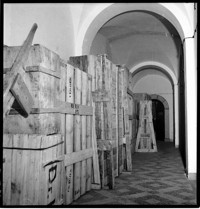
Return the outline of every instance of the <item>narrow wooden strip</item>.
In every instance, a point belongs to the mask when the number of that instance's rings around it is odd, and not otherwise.
[[[11,186],[12,168],[12,154],[13,150],[4,150],[3,148],[3,160],[4,158],[3,167],[3,185],[2,189],[3,195],[3,205],[11,205]],[[12,146],[13,140],[13,135],[4,134],[3,137],[3,146]]]
[[[66,114],[66,140],[66,153],[68,154],[73,152],[74,147],[73,143],[74,137],[74,116],[69,114]],[[70,66],[72,65],[67,65],[66,85],[66,101],[70,103],[74,103],[74,97],[75,93],[74,88],[74,67]],[[66,205],[72,203],[73,199],[73,192],[74,184],[73,186],[74,178],[74,174],[73,165],[70,165],[64,168],[66,168]]]
[[[120,131],[119,126],[119,71],[117,67],[118,66],[115,66],[116,76],[116,143],[117,151],[116,155],[117,171],[117,176],[119,175],[120,171],[119,153],[120,152],[119,147],[119,129]]]
[[[53,71],[49,69],[42,66],[27,66],[25,70],[27,72],[25,73],[32,72],[39,72],[44,73],[49,75],[60,79],[61,77],[61,73],[58,71]]]
[[[29,91],[20,74],[17,74],[16,78],[11,87],[11,91],[21,108],[24,110],[28,116],[34,103],[32,96]]]
[[[32,108],[30,112],[30,114],[38,114],[53,113],[70,114],[75,115],[92,116],[93,112],[93,108],[92,107],[80,105],[79,108],[75,109],[71,107],[71,103],[66,103],[66,104],[60,107],[50,108]],[[19,114],[18,110],[16,109],[11,109],[10,112],[10,114],[14,115],[15,114]],[[20,108],[19,111],[21,110]]]
[[[81,104],[86,106],[87,107],[90,107],[86,105],[87,101],[87,97],[88,77],[86,73],[82,71],[81,73],[82,79],[82,91]],[[86,120],[86,116],[82,116],[81,121],[81,138],[82,136],[81,143],[81,149],[84,150],[86,149],[86,135],[87,127]],[[81,190],[80,192],[82,196],[86,191],[86,160],[83,160],[81,163]]]
[[[92,158],[90,158],[86,160],[86,167],[87,165],[86,174],[87,172],[86,181],[86,191],[90,191],[91,190],[92,180]],[[93,147],[91,146],[92,138],[92,116],[87,116],[86,120],[87,124],[86,141],[86,145],[87,149]],[[91,106],[92,108],[92,99],[91,95],[92,87],[92,80],[88,80],[87,97],[87,105]]]
[[[95,120],[95,104],[96,103],[92,102],[93,110],[92,125],[92,141],[93,157],[93,166],[94,178],[94,182],[92,183],[100,184],[100,179],[99,164],[98,154],[97,147],[97,139],[96,135]]]
[[[64,158],[65,166],[68,166],[82,161],[93,156],[93,149],[91,148],[87,149],[86,149],[71,153],[65,155]]]
[[[81,184],[80,186],[81,176],[81,162],[77,162],[74,166],[74,200],[78,199],[80,196],[80,190]],[[81,118],[79,115],[75,115],[75,128],[74,149],[75,152],[79,151],[81,148]],[[75,71],[75,104],[81,104],[81,93],[82,85],[81,72],[80,70],[76,68]]]

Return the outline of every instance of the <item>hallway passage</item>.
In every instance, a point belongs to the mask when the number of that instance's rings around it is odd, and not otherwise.
[[[193,189],[191,182],[186,178],[182,161],[180,154],[178,149],[174,148],[173,142],[166,142],[158,141],[157,144],[158,148],[158,152],[154,153],[135,153],[133,157],[133,172],[123,172],[119,177],[115,178],[116,182],[115,190],[103,189],[105,190],[92,190],[81,197],[76,201],[71,204],[74,205],[196,205],[196,199],[195,186]]]

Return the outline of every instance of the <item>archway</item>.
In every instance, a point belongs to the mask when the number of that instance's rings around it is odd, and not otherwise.
[[[167,77],[171,83],[173,89],[174,111],[174,117],[173,121],[175,125],[174,130],[174,137],[175,147],[179,148],[179,114],[178,101],[179,97],[178,88],[178,82],[177,78],[174,73],[170,68],[163,64],[158,62],[146,61],[148,62],[143,62],[138,64],[131,69],[130,70],[133,76],[139,72],[149,68],[152,68],[159,71],[164,73]],[[165,141],[169,141],[169,128],[169,112],[170,112],[168,103],[165,98],[161,97],[163,96],[158,95],[154,94],[151,99],[157,99],[163,103],[166,111],[165,112],[165,122],[165,132],[166,130],[165,137]]]
[[[186,120],[185,126],[186,132],[186,152],[187,158],[186,162],[187,166],[187,174],[192,173],[190,174],[196,173],[196,156],[194,160],[194,155],[196,152],[196,147],[197,137],[196,133],[197,119],[197,105],[196,90],[197,92],[196,69],[196,58],[194,34],[194,26],[191,22],[185,9],[178,6],[178,4],[159,3],[141,4],[143,3],[131,4],[117,4],[110,3],[98,5],[93,11],[92,10],[82,23],[75,39],[75,56],[83,55],[84,54],[88,54],[92,42],[96,34],[101,27],[109,20],[117,15],[130,11],[137,11],[135,10],[153,12],[156,14],[160,15],[170,22],[177,30],[183,42],[184,56],[185,86],[186,86],[185,97],[185,102],[186,110],[185,108]],[[178,81],[174,85],[174,98],[175,110],[178,110]],[[176,131],[175,142],[175,146],[178,147],[179,145],[179,131]],[[178,111],[175,111],[175,124],[179,123],[178,122]],[[193,24],[196,21],[192,21]],[[178,130],[178,127],[175,128]]]

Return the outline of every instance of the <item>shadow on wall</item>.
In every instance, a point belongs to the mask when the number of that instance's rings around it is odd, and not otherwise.
[[[184,56],[181,56],[180,63],[180,77],[179,100],[179,134],[179,148],[183,162],[185,169],[186,167],[186,145],[185,128],[185,94],[184,77],[184,72],[183,61],[182,57]]]

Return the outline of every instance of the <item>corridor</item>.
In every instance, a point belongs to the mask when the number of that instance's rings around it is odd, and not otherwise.
[[[189,181],[186,177],[184,173],[184,169],[181,157],[178,149],[175,149],[173,143],[167,142],[157,141],[158,152],[154,153],[135,153],[133,157],[133,172],[125,172],[115,179],[116,181],[116,185],[114,190],[110,190],[106,189],[102,190],[92,190],[81,197],[76,201],[70,205],[189,205],[196,205],[196,191],[195,193],[196,185],[196,181]]]

